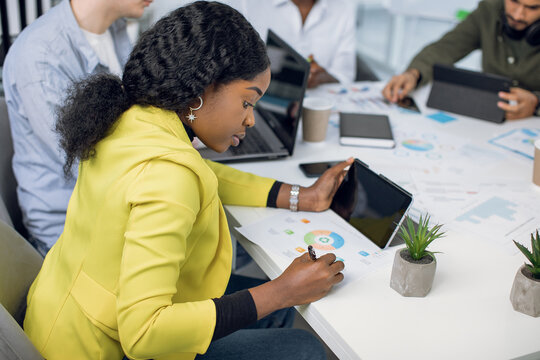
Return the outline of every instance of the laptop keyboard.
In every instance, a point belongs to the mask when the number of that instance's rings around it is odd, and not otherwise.
[[[242,140],[239,146],[235,147],[230,147],[229,149],[232,153],[236,155],[241,154],[266,153],[271,152],[271,149],[266,142],[260,133],[255,129],[249,129],[246,133],[246,137]]]

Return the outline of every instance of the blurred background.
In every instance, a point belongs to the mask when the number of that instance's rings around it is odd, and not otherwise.
[[[477,6],[479,0],[347,0],[357,4],[357,51],[359,56],[381,80],[386,80],[394,74],[402,72],[414,55],[426,45],[435,40],[452,28]],[[0,52],[0,64],[3,64],[4,55],[12,42],[23,28],[60,1],[56,0],[0,0],[0,17],[2,36],[2,44]],[[131,39],[136,39],[138,34],[153,24],[156,20],[177,7],[189,2],[185,0],[154,0],[141,19],[129,21]],[[480,51],[475,51],[456,65],[473,70],[480,70]],[[246,0],[250,1],[270,1],[268,0]]]

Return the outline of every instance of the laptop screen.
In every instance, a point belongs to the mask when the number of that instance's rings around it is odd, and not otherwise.
[[[308,62],[273,32],[269,29],[267,40],[267,51],[271,64],[271,82],[265,94],[257,103],[257,109],[291,154],[293,150],[296,133],[301,114],[302,103],[304,95],[310,67]]]

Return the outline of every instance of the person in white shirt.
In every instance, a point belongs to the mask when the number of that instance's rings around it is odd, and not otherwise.
[[[267,31],[271,29],[286,41],[302,55],[309,59],[311,63],[311,72],[308,81],[308,87],[315,87],[323,83],[335,82],[346,83],[354,81],[356,65],[355,33],[356,29],[356,3],[349,0],[266,0],[262,1],[244,0],[220,0],[241,12],[260,34],[262,38],[266,39]]]

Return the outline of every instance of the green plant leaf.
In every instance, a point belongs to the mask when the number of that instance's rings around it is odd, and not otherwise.
[[[538,230],[536,230],[536,239],[531,233],[531,247],[534,259],[534,261],[533,266],[538,267],[540,266],[540,236],[538,232]]]
[[[408,215],[405,222],[400,229],[400,233],[410,254],[413,259],[418,260],[425,256],[427,254],[435,254],[432,252],[427,251],[427,247],[435,240],[444,236],[444,232],[441,231],[442,225],[437,224],[430,229],[429,226],[430,217],[427,213],[425,216],[420,216],[417,229],[415,229],[414,224]]]
[[[514,240],[513,241],[518,248],[532,264],[534,261],[532,253],[528,250],[528,248]]]

